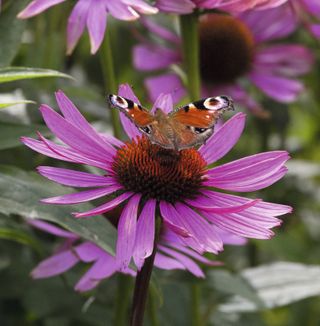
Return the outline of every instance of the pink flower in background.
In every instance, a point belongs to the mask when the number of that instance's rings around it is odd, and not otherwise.
[[[277,7],[289,0],[174,0],[176,1],[168,0],[156,0],[156,6],[162,11],[171,13],[184,14],[191,13],[195,9],[217,9],[234,12],[242,12],[248,10],[261,10],[273,8]]]
[[[155,232],[155,215],[160,214],[164,225],[173,241],[187,247],[200,254],[207,252],[218,254],[223,248],[223,238],[221,232],[228,232],[239,237],[263,239],[269,239],[274,234],[270,229],[282,223],[277,217],[292,211],[290,206],[265,202],[260,199],[254,199],[233,195],[217,191],[249,192],[266,188],[283,177],[287,170],[284,165],[289,157],[286,151],[271,151],[250,156],[214,167],[209,167],[227,153],[237,142],[243,130],[246,116],[240,112],[230,119],[198,149],[187,149],[177,152],[150,143],[126,117],[121,114],[121,121],[131,141],[125,143],[111,136],[100,134],[89,124],[63,92],[58,91],[56,97],[62,116],[46,105],[42,105],[40,110],[47,125],[52,132],[64,145],[54,143],[39,134],[39,140],[25,137],[21,139],[23,143],[39,153],[64,161],[92,166],[100,169],[102,174],[96,174],[57,167],[41,166],[37,169],[41,175],[53,181],[67,186],[90,189],[65,195],[43,199],[43,203],[63,205],[82,203],[99,198],[105,198],[105,203],[87,211],[74,213],[76,218],[99,215],[112,210],[122,203],[124,207],[119,217],[115,262],[118,270],[126,271],[132,258],[139,270],[142,266],[145,258],[149,257],[153,251]],[[172,99],[170,95],[160,95],[154,105],[152,112],[158,107],[166,113],[172,111]],[[140,103],[128,85],[121,85],[119,95]]]
[[[82,292],[91,290],[98,285],[101,281],[110,277],[115,273],[119,272],[115,257],[110,254],[92,242],[84,241],[77,235],[54,225],[40,220],[33,220],[29,219],[28,223],[34,227],[65,240],[51,256],[40,262],[33,270],[31,274],[33,278],[38,279],[52,277],[66,272],[80,262],[92,264],[90,268],[80,279],[75,286],[75,290]],[[198,277],[204,277],[204,274],[199,265],[201,263],[210,266],[220,266],[221,262],[211,261],[185,246],[176,235],[166,228],[162,231],[154,263],[157,268],[165,270],[186,270]],[[226,242],[235,245],[241,245],[245,243],[245,239],[227,234],[221,234]],[[134,270],[128,268],[120,272],[133,276],[137,275]]]
[[[315,37],[320,38],[320,0],[291,0],[287,3],[295,13],[297,17],[304,26],[306,26]]]
[[[93,54],[97,52],[103,40],[106,28],[107,18],[107,13],[111,14],[115,18],[121,20],[135,20],[139,18],[141,14],[155,14],[158,10],[142,0],[78,0],[73,9],[68,19],[67,36],[67,53],[71,54],[83,33],[85,28],[87,28],[89,34],[91,46],[91,53]],[[32,17],[41,13],[51,7],[66,1],[67,0],[33,0],[24,10],[19,13],[18,18],[24,19]]]
[[[310,71],[313,61],[313,55],[309,49],[299,44],[274,42],[289,35],[295,30],[297,22],[294,14],[289,6],[283,6],[268,10],[244,13],[236,17],[220,14],[212,14],[204,15],[200,20],[199,32],[200,36],[200,70],[202,81],[202,95],[206,97],[215,94],[228,94],[236,101],[257,114],[261,114],[261,107],[250,94],[247,86],[254,85],[266,95],[277,101],[286,103],[294,101],[304,88],[298,77]],[[146,40],[135,47],[133,54],[134,65],[138,70],[152,73],[154,75],[146,77],[145,81],[151,100],[155,100],[160,93],[171,93],[176,103],[186,94],[181,79],[176,69],[169,69],[174,66],[182,63],[183,54],[181,50],[180,38],[171,31],[146,19],[144,23],[151,33],[166,41],[165,45]]]

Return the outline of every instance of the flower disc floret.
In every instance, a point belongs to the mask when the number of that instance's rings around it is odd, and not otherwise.
[[[194,198],[198,195],[202,184],[206,163],[197,150],[193,149],[188,149],[180,151],[164,149],[157,145],[153,144],[145,137],[137,137],[135,141],[126,144],[118,150],[113,165],[114,174],[118,182],[123,185],[126,190],[142,194],[145,199],[153,198],[159,200],[164,200],[173,203],[177,201]]]

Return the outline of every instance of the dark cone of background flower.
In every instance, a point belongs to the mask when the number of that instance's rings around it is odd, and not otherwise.
[[[250,69],[254,53],[254,42],[253,37],[249,29],[239,20],[233,17],[223,14],[210,14],[203,17],[200,21],[199,31],[200,35],[200,64],[201,76],[204,81],[211,84],[225,84],[234,82],[239,77],[247,73]]]

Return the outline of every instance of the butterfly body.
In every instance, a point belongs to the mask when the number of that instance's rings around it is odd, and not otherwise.
[[[176,109],[168,114],[164,113],[161,109],[157,109],[153,115],[147,110],[140,105],[122,97],[117,95],[110,95],[109,99],[112,105],[117,108],[122,112],[136,125],[138,129],[148,137],[151,142],[160,146],[166,149],[174,149],[178,151],[188,148],[203,144],[213,133],[215,123],[224,111],[234,109],[233,104],[231,99],[225,96],[213,97],[201,100]]]

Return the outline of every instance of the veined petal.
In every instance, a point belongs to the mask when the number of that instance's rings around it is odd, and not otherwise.
[[[134,261],[139,271],[142,266],[145,259],[151,255],[154,247],[155,225],[155,218],[156,200],[151,199],[146,202],[140,215],[138,219],[137,225],[136,236],[133,255]]]
[[[39,166],[37,169],[40,174],[48,179],[53,181],[67,186],[78,187],[100,187],[113,186],[117,184],[112,178],[103,176],[95,175],[90,173],[61,168],[46,166]]]
[[[137,194],[130,198],[121,215],[118,225],[118,236],[116,250],[116,259],[117,265],[120,270],[127,268],[130,263],[131,257],[133,256],[135,240],[136,239],[137,217],[139,203],[141,196]]]
[[[176,1],[168,0],[156,0],[156,6],[162,11],[172,13],[181,14],[185,14],[192,13],[196,6],[195,5],[191,0],[174,0]]]
[[[133,61],[134,65],[138,70],[145,71],[151,71],[166,68],[175,63],[178,63],[181,59],[178,51],[157,45],[141,44],[134,47],[133,52]]]
[[[141,0],[121,0],[123,3],[134,8],[134,9],[143,14],[156,14],[158,11],[158,9],[152,6]]]
[[[171,256],[183,264],[186,268],[189,271],[193,274],[198,277],[204,278],[204,274],[203,272],[197,264],[191,259],[185,255],[174,250],[168,248],[164,246],[159,245],[159,249],[163,252],[170,256]]]
[[[88,12],[87,21],[87,26],[89,34],[91,47],[91,54],[95,54],[99,48],[103,40],[106,28],[107,15],[106,8],[105,4],[100,1],[95,1]]]
[[[114,17],[120,20],[127,20],[129,21],[138,19],[140,17],[138,13],[131,7],[118,0],[109,0],[105,2],[107,9],[113,17]]]
[[[156,114],[155,113],[157,109],[161,109],[163,112],[167,114],[173,110],[173,103],[172,96],[169,94],[160,94],[156,101],[155,101],[151,111],[152,114]]]
[[[18,18],[23,19],[29,18],[38,14],[57,4],[58,4],[63,2],[67,0],[34,0],[23,10],[17,15]]]
[[[102,205],[88,211],[83,212],[79,213],[73,213],[74,216],[78,218],[82,217],[86,217],[90,216],[99,215],[111,210],[127,199],[132,196],[132,193],[127,192],[122,194],[116,198]]]
[[[72,124],[66,120],[48,106],[42,104],[40,110],[47,125],[52,132],[66,144],[80,152],[85,154],[92,158],[97,160],[102,161],[102,157],[106,162],[110,162],[112,160],[112,156],[115,155],[116,151],[115,149],[107,148],[101,145]]]
[[[90,9],[91,4],[91,0],[79,0],[74,7],[70,15],[68,20],[67,33],[67,54],[71,54],[85,29],[88,13]]]
[[[235,145],[241,135],[245,125],[245,119],[246,115],[242,113],[238,113],[230,119],[216,132],[209,139],[206,144],[200,147],[199,151],[202,156],[208,164],[215,162],[229,152],[231,148]]]
[[[36,279],[45,278],[61,274],[72,268],[79,260],[77,256],[70,250],[69,250],[54,255],[40,262],[31,272],[31,276]]]
[[[122,186],[118,185],[112,185],[114,186],[110,186],[107,188],[103,188],[93,189],[85,191],[69,194],[53,197],[42,199],[41,202],[48,204],[60,204],[58,205],[75,204],[90,201],[110,194],[122,188]]]
[[[73,239],[74,240],[79,238],[79,236],[71,232],[65,230],[59,227],[41,220],[28,218],[27,221],[28,224],[31,225],[36,228],[58,237],[69,239]]]
[[[183,264],[175,259],[172,258],[157,252],[155,258],[154,265],[159,268],[165,270],[169,270],[178,269],[185,270],[186,268]]]
[[[76,254],[78,257],[82,262],[89,263],[97,260],[107,254],[104,250],[92,242],[86,241],[79,245],[74,248],[73,249]]]

